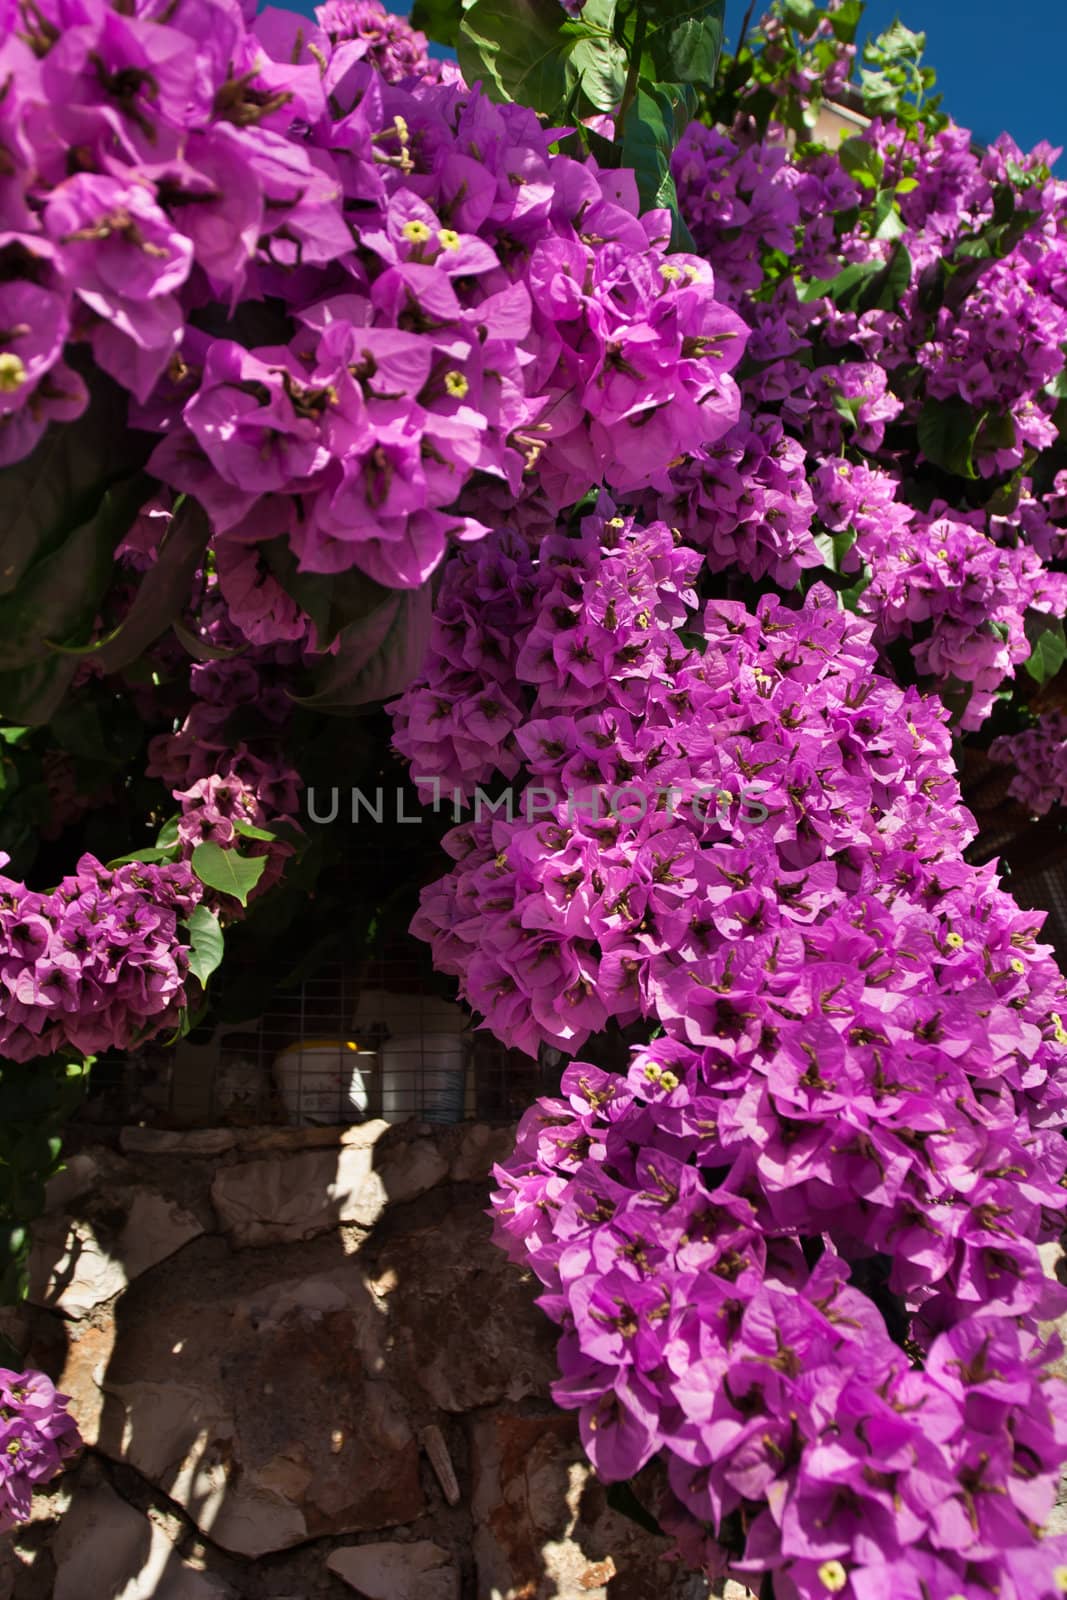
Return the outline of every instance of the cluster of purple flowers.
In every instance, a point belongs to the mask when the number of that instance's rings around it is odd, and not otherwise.
[[[393,83],[416,77],[433,77],[435,68],[429,56],[427,36],[412,27],[408,20],[387,10],[380,0],[326,0],[316,16],[319,24],[334,46],[355,44],[363,58],[370,60],[386,81]],[[359,59],[356,50],[345,53]]]
[[[789,150],[779,127],[760,140],[742,118],[732,132],[692,125],[673,163],[683,210],[721,293],[749,325],[740,420],[733,432],[675,468],[668,491],[645,507],[681,526],[690,542],[708,550],[709,566],[788,586],[823,560],[854,578],[880,647],[911,637],[917,675],[951,697],[966,729],[986,719],[996,694],[1032,651],[1024,626],[1027,610],[1062,618],[1067,602],[1061,569],[1067,508],[1059,475],[1052,491],[1036,492],[1034,461],[1058,439],[1055,384],[1063,369],[1067,324],[1067,187],[1048,175],[1046,147],[1025,158],[1008,138],[978,154],[964,131],[951,125],[936,133],[877,120],[849,141],[847,151]],[[989,498],[987,508],[959,513],[916,496],[902,457],[921,461],[931,408],[944,407],[958,429],[969,416],[966,469],[986,479],[1013,473],[1011,492]],[[827,536],[847,535],[852,546],[842,563],[826,556]],[[954,273],[943,292],[934,292],[946,260]]]
[[[882,648],[900,638],[916,638],[910,650],[918,674],[945,689],[967,687],[967,700],[958,716],[963,729],[978,729],[990,713],[1000,686],[1033,651],[1026,629],[1027,612],[1061,619],[1067,611],[1067,574],[1049,569],[1031,542],[997,543],[988,530],[990,520],[982,512],[967,514],[936,501],[926,512],[913,511],[892,498],[896,485],[890,475],[831,461],[818,470],[812,484],[823,524],[837,533],[852,529],[856,541],[840,560],[843,573],[865,570],[869,580],[856,602],[860,612],[874,623],[876,643]],[[998,532],[1011,532],[1003,518]]]
[[[558,507],[605,480],[630,491],[659,479],[665,463],[722,434],[737,419],[738,397],[728,374],[743,350],[743,323],[715,302],[711,270],[697,257],[667,256],[667,213],[639,217],[634,179],[551,154],[549,135],[530,110],[499,106],[430,70],[420,37],[372,4],[332,0],[311,20],[274,10],[249,23],[236,0],[180,0],[162,15],[146,0],[120,13],[101,0],[81,0],[74,13],[48,0],[10,10],[4,43],[2,309],[0,462],[24,456],[51,420],[77,416],[88,395],[64,354],[74,342],[88,343],[97,364],[131,392],[134,424],[163,434],[150,467],[170,488],[197,496],[222,543],[243,545],[286,534],[305,569],[329,573],[357,565],[387,586],[417,586],[439,562],[449,535],[477,537],[483,525],[452,508],[470,478],[497,479],[515,495],[532,466]],[[225,557],[232,587],[247,582],[238,553]]]
[[[636,1054],[626,1080],[578,1062],[566,1070],[561,1095],[527,1112],[495,1198],[498,1237],[546,1286],[540,1304],[562,1327],[556,1402],[578,1411],[584,1447],[605,1480],[630,1479],[656,1454],[664,1460],[670,1489],[657,1513],[690,1565],[718,1574],[727,1566],[754,1588],[771,1572],[776,1600],[991,1600],[1027,1600],[1064,1593],[1067,1539],[1034,1540],[1051,1513],[1067,1448],[1067,1388],[1042,1374],[1046,1358],[1032,1326],[1042,1281],[1013,1180],[997,1174],[1020,1156],[1035,1215],[1047,1196],[1062,1206],[1062,1135],[1039,1137],[987,1118],[988,1082],[971,1079],[950,1047],[917,1044],[913,1017],[875,1074],[845,1068],[849,1036],[864,1028],[831,972],[815,966],[802,1021],[791,996],[770,1006],[773,1045],[731,1040],[695,1051],[670,1038]],[[960,1297],[934,1296],[928,1325],[901,1348],[867,1286],[885,1281],[929,1288],[948,1259]],[[937,1051],[955,1091],[952,1116],[915,1059]],[[870,1018],[881,1040],[895,1031],[875,995]],[[1021,1296],[1022,1257],[1034,1257],[1030,1296]],[[887,1227],[880,1252],[856,1234],[870,1230]],[[818,1032],[835,1047],[828,1058],[814,1041]],[[751,982],[737,1002],[755,1008]],[[886,1200],[899,1183],[900,1212]],[[762,1099],[775,1129],[755,1112]]]
[[[526,709],[515,672],[519,645],[531,623],[539,586],[533,551],[521,536],[507,531],[458,550],[445,566],[435,604],[430,646],[419,678],[393,706],[393,744],[409,763],[416,780],[424,774],[423,794],[434,794],[433,781],[468,796],[498,773],[508,780],[518,773],[521,758],[515,736],[526,719]]]
[[[77,1429],[66,1409],[68,1397],[57,1392],[48,1378],[40,1372],[17,1372],[0,1367],[0,1535],[29,1518],[32,1489],[49,1481],[82,1443]]]
[[[0,875],[0,1055],[20,1062],[69,1047],[88,1056],[110,1048],[125,1049],[176,1021],[185,1002],[188,953],[176,927],[199,902],[203,888],[187,865],[130,863],[109,869],[87,853],[53,891],[41,894]]]
[[[625,1079],[582,1064],[568,1068],[562,1094],[527,1113],[514,1158],[499,1170],[498,1220],[511,1248],[547,1285],[542,1305],[563,1327],[558,1401],[580,1411],[586,1449],[605,1478],[629,1478],[655,1454],[666,1462],[674,1499],[665,1518],[694,1564],[775,1573],[776,1596],[889,1600],[902,1593],[977,1596],[992,1574],[1010,1596],[1011,1562],[1033,1560],[1033,1529],[1048,1516],[1067,1449],[1067,1396],[1043,1379],[1036,1327],[1063,1299],[1043,1275],[1037,1245],[1058,1236],[1063,1200],[1067,989],[1039,936],[1040,919],[1018,911],[992,874],[961,859],[974,827],[960,805],[943,711],[877,675],[870,629],[818,585],[798,611],[767,595],[752,614],[732,601],[698,607],[692,585],[702,558],[664,527],[603,515],[585,521],[580,539],[546,538],[482,692],[508,693],[524,718],[503,745],[523,777],[510,809],[472,819],[445,839],[455,869],[425,892],[414,927],[500,1039],[531,1052],[547,1040],[571,1055],[608,1024],[655,1023],[659,1037],[635,1052]],[[425,778],[456,779],[455,734],[421,689],[404,706]],[[466,761],[466,775],[490,767],[500,746],[495,729]]]
[[[1008,792],[1011,797],[1027,807],[1031,813],[1041,816],[1067,802],[1067,713],[1057,710],[1042,714],[1033,725],[1014,735],[1001,735],[990,744],[989,755],[996,762],[1012,766],[1015,770]]]

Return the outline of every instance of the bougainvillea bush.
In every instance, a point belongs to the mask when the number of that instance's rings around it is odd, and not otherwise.
[[[397,899],[396,860],[348,894],[334,839],[304,803],[315,782],[379,784],[387,765],[459,825],[404,857],[425,885],[413,928],[486,1026],[510,1046],[571,1057],[559,1093],[527,1112],[494,1202],[501,1243],[544,1283],[543,1309],[561,1326],[559,1404],[578,1410],[588,1454],[606,1481],[630,1481],[693,1568],[735,1572],[776,1600],[1025,1600],[1067,1593],[1067,1548],[1040,1537],[1067,1453],[1067,1402],[1039,1329],[1064,1308],[1037,1252],[1061,1231],[1067,991],[1039,927],[966,852],[975,832],[954,776],[961,741],[1018,766],[1015,793],[1037,812],[1059,804],[1061,724],[1045,703],[1067,656],[1065,195],[1048,150],[976,149],[932,99],[919,37],[899,25],[857,53],[860,2],[780,4],[717,71],[722,4],[424,0],[413,18],[458,55],[433,61],[424,35],[371,0],[329,0],[310,17],[223,1],[13,0],[1,9],[0,471],[0,1234],[4,1294],[23,1287],[27,1234],[92,1062],[250,1013],[238,973],[298,947],[304,964],[360,949]],[[10,1380],[0,1410],[9,1432],[3,1517],[26,1515],[26,1486],[58,1468],[71,1440],[46,1380]],[[845,96],[870,119],[833,151],[810,137],[826,96]],[[590,1060],[620,1038],[632,1047],[615,1071]]]

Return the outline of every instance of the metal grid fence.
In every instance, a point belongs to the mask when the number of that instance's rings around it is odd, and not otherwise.
[[[373,1118],[451,1123],[471,1119],[496,1123],[511,1122],[552,1083],[552,1066],[500,1046],[461,1006],[428,984],[426,971],[419,962],[392,959],[371,961],[357,968],[334,964],[290,985],[283,970],[261,972],[262,1012],[215,1028],[211,1036],[195,1035],[168,1049],[150,1045],[130,1059],[123,1076],[131,1116],[160,1125],[179,1127],[290,1125],[346,1125]]]

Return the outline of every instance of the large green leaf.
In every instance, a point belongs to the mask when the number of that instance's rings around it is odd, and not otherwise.
[[[418,591],[383,591],[385,598],[369,615],[349,624],[341,632],[338,654],[326,661],[316,675],[312,693],[296,697],[299,703],[320,711],[340,712],[388,698],[404,690],[420,670],[428,641],[432,616],[431,586],[425,583]]]
[[[577,70],[571,58],[574,48],[585,32],[571,25],[557,0],[477,0],[463,14],[457,50],[460,67],[469,84],[480,80],[488,93],[498,101],[516,101],[551,116],[568,98],[577,81]]]
[[[703,4],[691,0],[646,0],[645,50],[653,66],[657,80],[666,83],[691,84],[710,88],[715,79],[723,43],[725,0],[704,0]]]
[[[44,657],[50,643],[63,644],[74,634],[89,631],[113,578],[115,549],[149,493],[151,480],[139,474],[104,491],[91,516],[68,533],[22,572],[18,585],[0,597],[0,669],[6,671],[27,666]]]
[[[928,398],[918,419],[918,439],[921,450],[930,462],[959,477],[974,479],[978,476],[973,458],[975,445],[984,417],[961,399],[937,400]]]
[[[341,573],[327,574],[301,571],[295,554],[287,538],[280,536],[259,547],[273,575],[289,595],[310,617],[315,627],[315,650],[326,651],[347,626],[371,615],[397,592],[386,588],[355,567]]]
[[[1024,619],[1026,635],[1032,646],[1031,655],[1024,664],[1027,672],[1040,686],[1056,677],[1067,661],[1067,639],[1062,621],[1033,610],[1027,610]]]
[[[221,963],[224,951],[224,940],[218,917],[207,906],[199,905],[190,915],[186,924],[190,938],[189,969],[202,985],[206,986],[208,979]]]
[[[668,208],[676,215],[678,208],[677,195],[671,171],[671,157],[678,135],[675,113],[671,98],[663,87],[654,87],[643,82],[638,87],[622,131],[621,165],[635,172],[643,209]]]
[[[105,672],[116,671],[136,660],[163,633],[187,602],[193,575],[207,545],[210,531],[206,516],[196,501],[186,498],[174,514],[156,560],[146,573],[121,627],[97,652],[94,659]]]
[[[0,475],[0,596],[12,592],[32,565],[57,548],[71,531],[94,518],[106,487],[141,467],[147,456],[150,440],[126,428],[126,393],[94,367],[92,372],[91,403],[76,421],[52,425],[29,457],[5,467]]]
[[[456,46],[463,9],[462,0],[415,0],[411,13],[411,24],[426,33],[430,39],[449,47]]]
[[[234,898],[242,905],[247,904],[248,897],[261,878],[267,863],[266,856],[244,857],[233,849],[225,849],[214,841],[207,841],[195,847],[191,859],[191,865],[196,876],[207,886]]]
[[[611,112],[617,107],[623,96],[627,71],[627,60],[624,50],[609,35],[580,39],[575,45],[570,59],[579,79],[581,90],[591,106],[601,112]]]
[[[60,707],[80,666],[77,658],[52,655],[19,668],[0,673],[0,715],[8,720],[36,725],[47,723]]]
[[[582,114],[590,108],[610,111],[622,97],[627,67],[626,54],[613,32],[615,0],[588,0],[579,17],[571,20],[556,0],[478,0],[464,6],[457,42],[459,64],[468,82],[480,81],[494,100],[519,102],[545,115],[552,122],[572,119],[576,109]],[[576,106],[583,94],[589,106]]]
[[[850,300],[857,297],[867,285],[885,271],[885,264],[878,261],[864,261],[849,264],[831,279],[810,280],[799,285],[797,291],[798,300],[805,304],[824,297],[832,298],[836,303],[848,308]]]

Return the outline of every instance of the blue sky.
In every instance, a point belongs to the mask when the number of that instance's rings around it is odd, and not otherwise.
[[[938,73],[938,87],[944,94],[945,109],[984,142],[1007,130],[1026,150],[1043,138],[1055,145],[1067,145],[1067,101],[1064,94],[1064,61],[1067,54],[1067,5],[1064,0],[1014,0],[1013,4],[990,0],[869,0],[865,20],[870,32],[878,32],[899,16],[908,26],[927,33],[927,60]],[[729,20],[744,15],[739,0],[727,0]],[[1067,162],[1059,162],[1058,172],[1067,172]]]
[[[908,26],[927,31],[927,60],[935,67],[950,115],[984,141],[1007,129],[1026,150],[1041,139],[1067,146],[1067,97],[1063,88],[1067,55],[1067,0],[942,0],[868,0],[866,23],[869,32],[879,32],[899,15]],[[746,8],[745,0],[727,0],[727,28],[738,29]],[[405,15],[410,7],[402,3],[389,3],[389,10]],[[296,0],[299,9],[311,9],[311,0]],[[1058,172],[1067,174],[1067,160],[1060,160]]]

